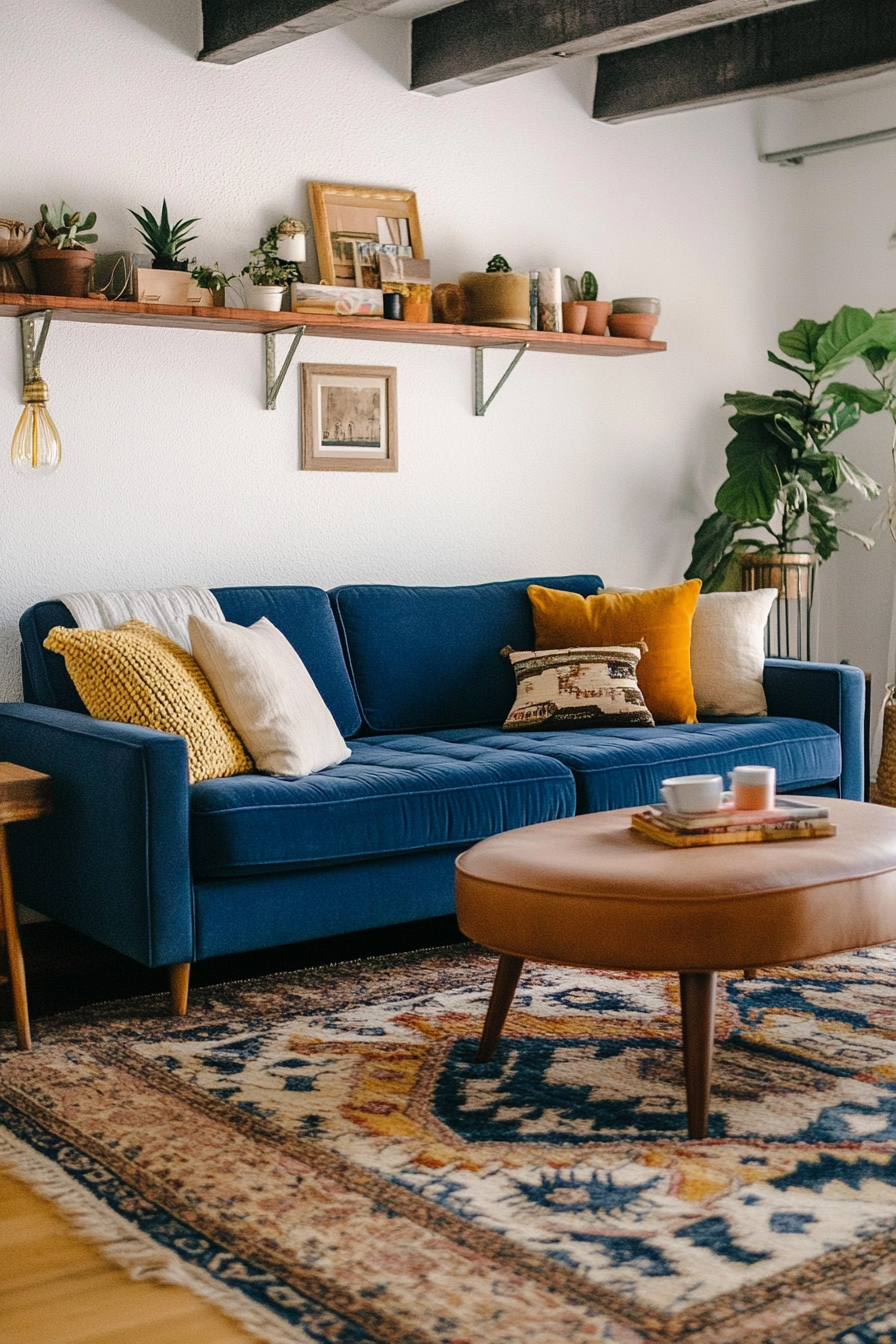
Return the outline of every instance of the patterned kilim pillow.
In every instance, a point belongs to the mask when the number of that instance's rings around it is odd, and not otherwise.
[[[503,726],[505,731],[558,730],[600,727],[654,726],[654,719],[647,708],[637,681],[636,671],[643,647],[625,645],[602,648],[586,647],[528,652],[501,651],[511,660],[517,681],[517,698]]]
[[[201,669],[189,653],[153,627],[134,619],[113,630],[53,627],[43,646],[64,656],[68,672],[88,712],[95,718],[147,727],[182,736],[186,739],[190,782],[251,772],[254,766]]]

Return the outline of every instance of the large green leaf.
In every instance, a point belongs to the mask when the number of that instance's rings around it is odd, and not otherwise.
[[[691,561],[685,573],[685,579],[700,578],[706,581],[721,562],[727,549],[733,543],[739,524],[722,512],[715,512],[705,519],[696,532],[693,545]]]
[[[806,381],[811,383],[815,371],[803,369],[784,360],[771,351],[767,351],[768,359],[775,364],[792,372],[798,375]]]
[[[825,390],[825,398],[831,398],[834,403],[856,404],[861,410],[869,414],[878,412],[886,407],[888,399],[888,395],[885,390],[868,389],[841,382],[832,382]]]
[[[743,426],[727,447],[726,453],[729,475],[717,493],[715,501],[717,509],[740,522],[769,521],[774,513],[781,484],[781,476],[778,469],[778,445],[760,420],[753,420]]]
[[[818,374],[819,378],[827,378],[869,349],[882,346],[896,351],[896,314],[887,313],[876,316],[867,328],[852,339],[838,348],[819,369]],[[848,310],[862,314],[865,310]],[[823,343],[819,342],[819,356]]]
[[[725,394],[724,402],[735,407],[738,414],[744,416],[752,416],[767,417],[783,413],[792,413],[794,407],[792,399],[776,395],[771,396],[737,391],[739,392]]]
[[[820,324],[810,319],[800,319],[792,329],[780,333],[778,340],[779,347],[786,355],[810,365],[815,364],[815,353],[818,343],[828,324]]]
[[[880,493],[881,488],[878,482],[866,474],[850,460],[839,454],[843,479],[854,487],[866,498],[876,498]]]
[[[844,305],[835,315],[817,341],[814,356],[817,369],[823,369],[843,351],[864,335],[872,327],[874,320],[866,310]]]

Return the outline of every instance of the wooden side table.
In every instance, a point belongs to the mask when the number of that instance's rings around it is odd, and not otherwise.
[[[51,810],[50,791],[51,781],[49,776],[8,762],[0,762],[0,929],[5,934],[18,1042],[21,1049],[30,1050],[31,1042],[24,963],[21,948],[6,841],[6,824],[41,817]]]

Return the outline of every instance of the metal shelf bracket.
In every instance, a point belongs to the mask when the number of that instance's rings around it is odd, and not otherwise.
[[[20,317],[23,370],[23,383],[27,384],[40,377],[40,362],[46,341],[53,310],[48,309],[36,312]],[[37,321],[43,319],[39,336],[35,340]]]
[[[488,397],[484,397],[484,352],[483,347],[474,347],[475,369],[475,385],[474,412],[477,417],[484,416],[486,411],[519,363],[523,355],[529,348],[529,342],[518,344],[511,344],[497,348],[516,350],[514,358]]]
[[[266,385],[266,409],[275,411],[277,397],[295,354],[306,329],[304,325],[296,328],[294,336],[279,373],[276,369],[275,338],[276,333],[270,332],[264,334]]]

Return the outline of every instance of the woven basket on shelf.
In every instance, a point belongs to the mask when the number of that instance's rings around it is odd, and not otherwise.
[[[896,685],[887,685],[883,714],[882,746],[874,793],[874,801],[896,808]]]

